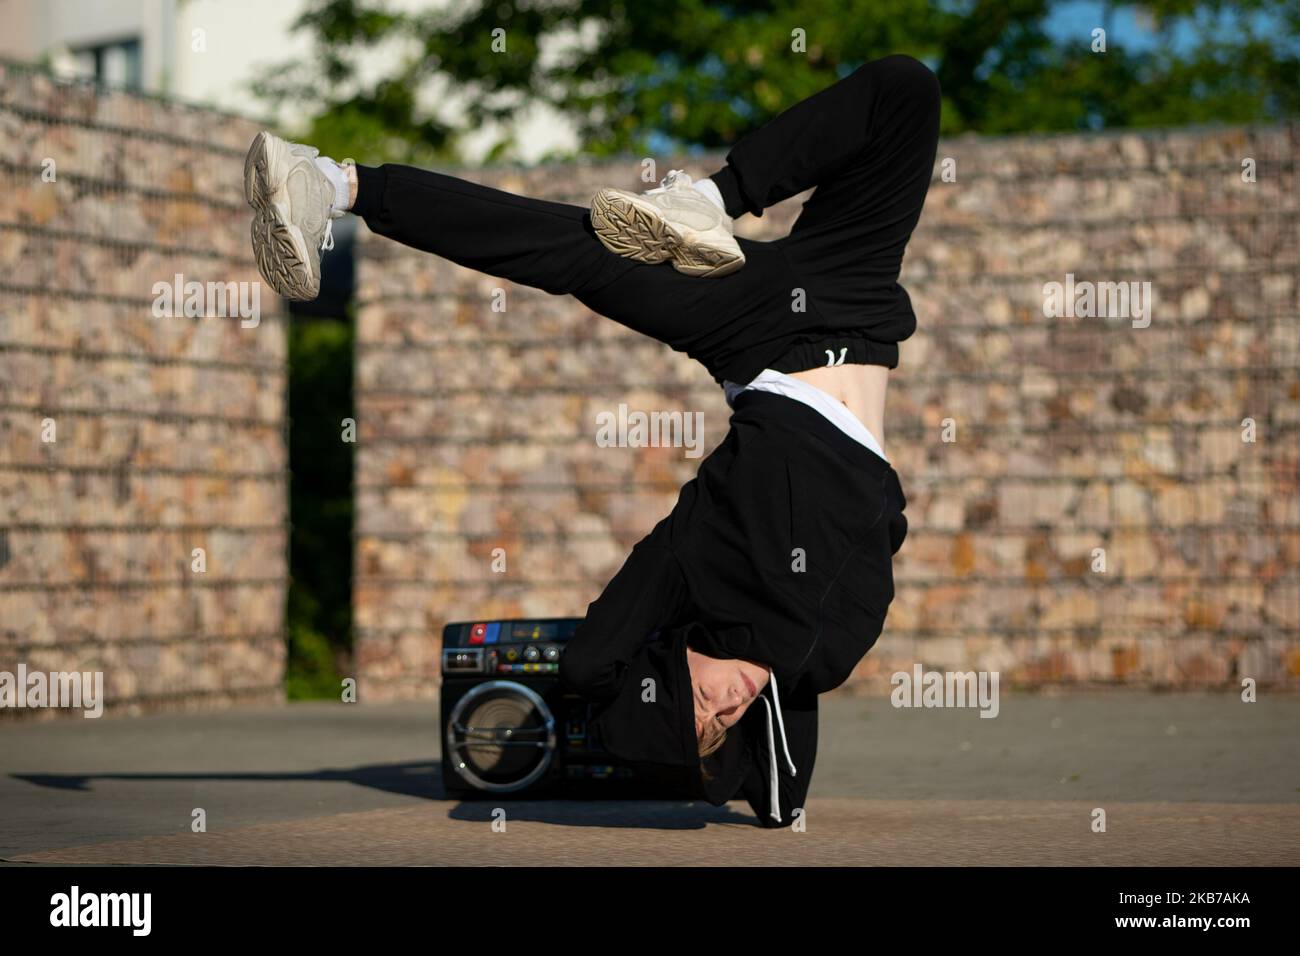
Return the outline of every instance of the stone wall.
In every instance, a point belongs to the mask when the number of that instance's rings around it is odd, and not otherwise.
[[[858,668],[856,686],[879,691],[897,669],[999,670],[1004,682],[1030,686],[1094,683],[1190,688],[1234,685],[1245,677],[1290,689],[1300,684],[1300,503],[1296,498],[1300,343],[1295,155],[1297,127],[946,140],[941,143],[932,191],[902,272],[920,320],[890,385],[885,446],[909,497],[910,534],[896,564],[897,594],[881,641]],[[355,624],[361,691],[371,699],[435,693],[439,629],[447,619],[580,614],[699,466],[679,448],[597,447],[597,414],[629,409],[702,411],[707,452],[724,436],[728,409],[707,374],[689,360],[586,310],[579,303],[477,274],[362,232],[356,377],[358,416]],[[584,205],[602,184],[641,190],[639,157],[609,163],[453,173],[511,191]],[[1155,298],[1149,327],[1125,318],[1046,317],[1044,285],[1074,282],[1151,281]],[[762,240],[788,231],[806,194],[737,224],[740,233]],[[702,176],[722,163],[716,156],[659,159],[659,175],[678,165]],[[1242,180],[1245,159],[1253,160],[1255,182]]]
[[[249,212],[241,188],[243,154],[256,128],[244,120],[160,100],[54,81],[30,68],[6,62],[0,65],[0,177],[5,211],[0,214],[0,652],[0,671],[101,671],[110,712],[283,700],[287,525],[285,415],[285,338],[280,302],[260,284],[248,245]],[[185,289],[173,315],[154,283],[176,283],[202,283],[202,300]],[[246,295],[244,312],[208,293],[206,283],[245,283],[222,289]]]

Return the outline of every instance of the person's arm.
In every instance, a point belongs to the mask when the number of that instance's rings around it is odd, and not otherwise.
[[[632,659],[652,633],[671,624],[686,595],[685,583],[673,552],[667,548],[650,542],[659,528],[637,544],[623,565],[598,598],[589,605],[586,616],[565,648],[560,663],[559,678],[566,689],[595,701],[611,700],[617,696],[628,661]]]

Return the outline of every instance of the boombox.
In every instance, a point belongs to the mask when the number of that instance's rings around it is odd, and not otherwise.
[[[558,675],[560,659],[581,618],[549,618],[448,623],[444,628],[441,683],[442,777],[447,795],[454,798],[512,795],[532,797],[669,798],[677,796],[662,785],[639,778],[633,770],[603,750],[590,724],[595,705],[579,696],[562,691]]]

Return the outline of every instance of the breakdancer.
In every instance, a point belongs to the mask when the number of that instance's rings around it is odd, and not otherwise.
[[[907,293],[897,282],[906,244],[921,215],[937,149],[941,95],[934,73],[914,58],[896,54],[866,63],[734,143],[721,169],[698,181],[676,169],[646,193],[601,188],[586,207],[517,195],[434,171],[392,164],[373,167],[321,157],[317,150],[260,132],[249,150],[244,172],[255,256],[265,280],[289,299],[311,299],[319,290],[321,252],[332,248],[332,220],[351,211],[374,232],[472,269],[578,300],[591,310],[699,360],[721,387],[733,410],[727,435],[682,489],[675,507],[640,541],[594,603],[561,658],[561,682],[599,705],[594,729],[609,752],[716,805],[743,797],[768,827],[787,826],[802,816],[817,752],[817,696],[842,684],[879,637],[894,593],[892,559],[906,535],[905,497],[883,449],[887,375],[917,322]],[[735,238],[732,222],[816,186],[788,235],[771,242]]]

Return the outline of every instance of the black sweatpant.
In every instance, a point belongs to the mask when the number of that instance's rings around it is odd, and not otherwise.
[[[934,74],[914,58],[898,55],[866,63],[844,78],[796,104],[736,143],[727,154],[725,166],[712,175],[732,215],[761,214],[768,206],[816,186],[788,236],[772,241],[737,239],[748,260],[743,268],[719,279],[681,275],[668,263],[640,264],[606,250],[593,231],[587,207],[517,195],[441,173],[400,165],[358,166],[358,195],[353,209],[374,232],[473,269],[555,294],[571,294],[592,310],[698,359],[719,382],[747,383],[766,367],[791,372],[834,363],[898,365],[898,343],[914,331],[915,319],[907,293],[897,282],[905,246],[918,220],[933,171],[939,123],[939,89]]]

